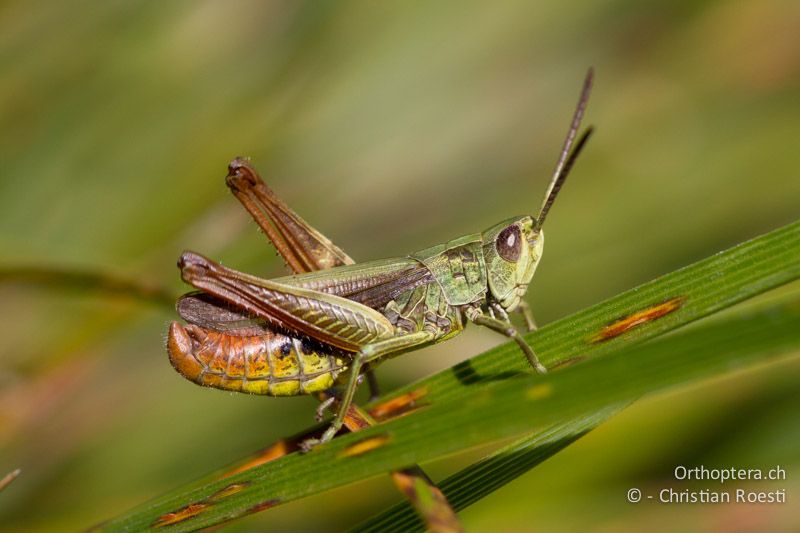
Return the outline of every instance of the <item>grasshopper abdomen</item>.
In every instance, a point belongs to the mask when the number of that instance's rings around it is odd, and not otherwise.
[[[272,396],[291,396],[320,393],[334,386],[339,375],[347,370],[348,358],[303,342],[296,338],[276,332],[268,331],[262,334],[241,336],[211,330],[195,325],[183,326],[173,321],[168,334],[168,350],[171,363],[180,374],[197,384],[225,390]]]

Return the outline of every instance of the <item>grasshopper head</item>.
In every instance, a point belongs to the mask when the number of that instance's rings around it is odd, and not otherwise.
[[[507,311],[512,311],[517,308],[531,280],[542,255],[543,239],[542,225],[557,195],[573,164],[592,132],[591,126],[584,132],[573,146],[588,99],[594,72],[590,69],[586,76],[580,98],[577,106],[555,170],[539,212],[535,217],[523,216],[507,220],[483,232],[483,248],[487,271],[488,288],[492,299],[498,303]]]
[[[537,229],[532,216],[523,216],[507,220],[494,226],[483,233],[484,258],[486,262],[488,287],[492,297],[507,311],[512,311],[517,307],[531,280],[541,257],[543,246],[543,233],[541,229]]]

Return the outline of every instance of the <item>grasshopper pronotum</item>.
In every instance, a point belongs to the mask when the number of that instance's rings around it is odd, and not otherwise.
[[[483,232],[464,236],[405,256],[355,264],[350,257],[280,201],[245,159],[231,161],[226,183],[257,222],[295,273],[291,276],[267,280],[232,270],[193,252],[185,252],[178,261],[183,280],[202,291],[188,294],[178,300],[178,312],[191,324],[185,327],[175,322],[170,327],[168,346],[171,362],[180,373],[199,384],[236,391],[279,396],[322,393],[344,383],[341,394],[331,394],[339,403],[336,415],[319,442],[330,441],[339,430],[364,370],[389,357],[458,335],[468,322],[488,327],[515,340],[535,370],[545,372],[536,355],[509,320],[508,312],[521,312],[529,329],[536,327],[528,305],[522,300],[542,255],[544,220],[573,164],[592,131],[590,127],[575,141],[591,88],[593,73],[589,70],[555,170],[537,216],[523,215],[502,221]]]

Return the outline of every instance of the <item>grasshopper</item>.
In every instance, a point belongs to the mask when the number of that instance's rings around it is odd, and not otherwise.
[[[524,296],[541,258],[544,240],[542,226],[555,199],[575,161],[592,132],[591,126],[575,141],[591,90],[593,71],[589,70],[554,172],[537,216],[523,215],[505,220],[480,233],[471,234],[401,257],[357,263],[280,201],[261,179],[246,159],[237,158],[230,164],[226,183],[271,240],[295,275],[267,280],[228,268],[193,252],[184,252],[178,262],[183,280],[200,291],[182,296],[177,303],[178,312],[190,325],[171,324],[168,341],[169,358],[178,372],[197,383],[222,389],[277,396],[326,393],[341,385],[341,394],[330,394],[317,414],[338,398],[338,408],[332,422],[318,441],[308,442],[309,446],[331,440],[339,431],[364,373],[382,360],[451,338],[462,331],[468,322],[490,328],[516,341],[534,370],[546,373],[533,348],[527,344],[509,318],[509,312],[521,312],[529,329],[535,329],[535,322]]]

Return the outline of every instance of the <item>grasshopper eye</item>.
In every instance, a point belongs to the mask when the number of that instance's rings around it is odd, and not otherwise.
[[[503,230],[498,236],[495,242],[496,249],[501,258],[510,262],[518,262],[521,252],[521,236],[519,227],[516,225],[512,225]]]

